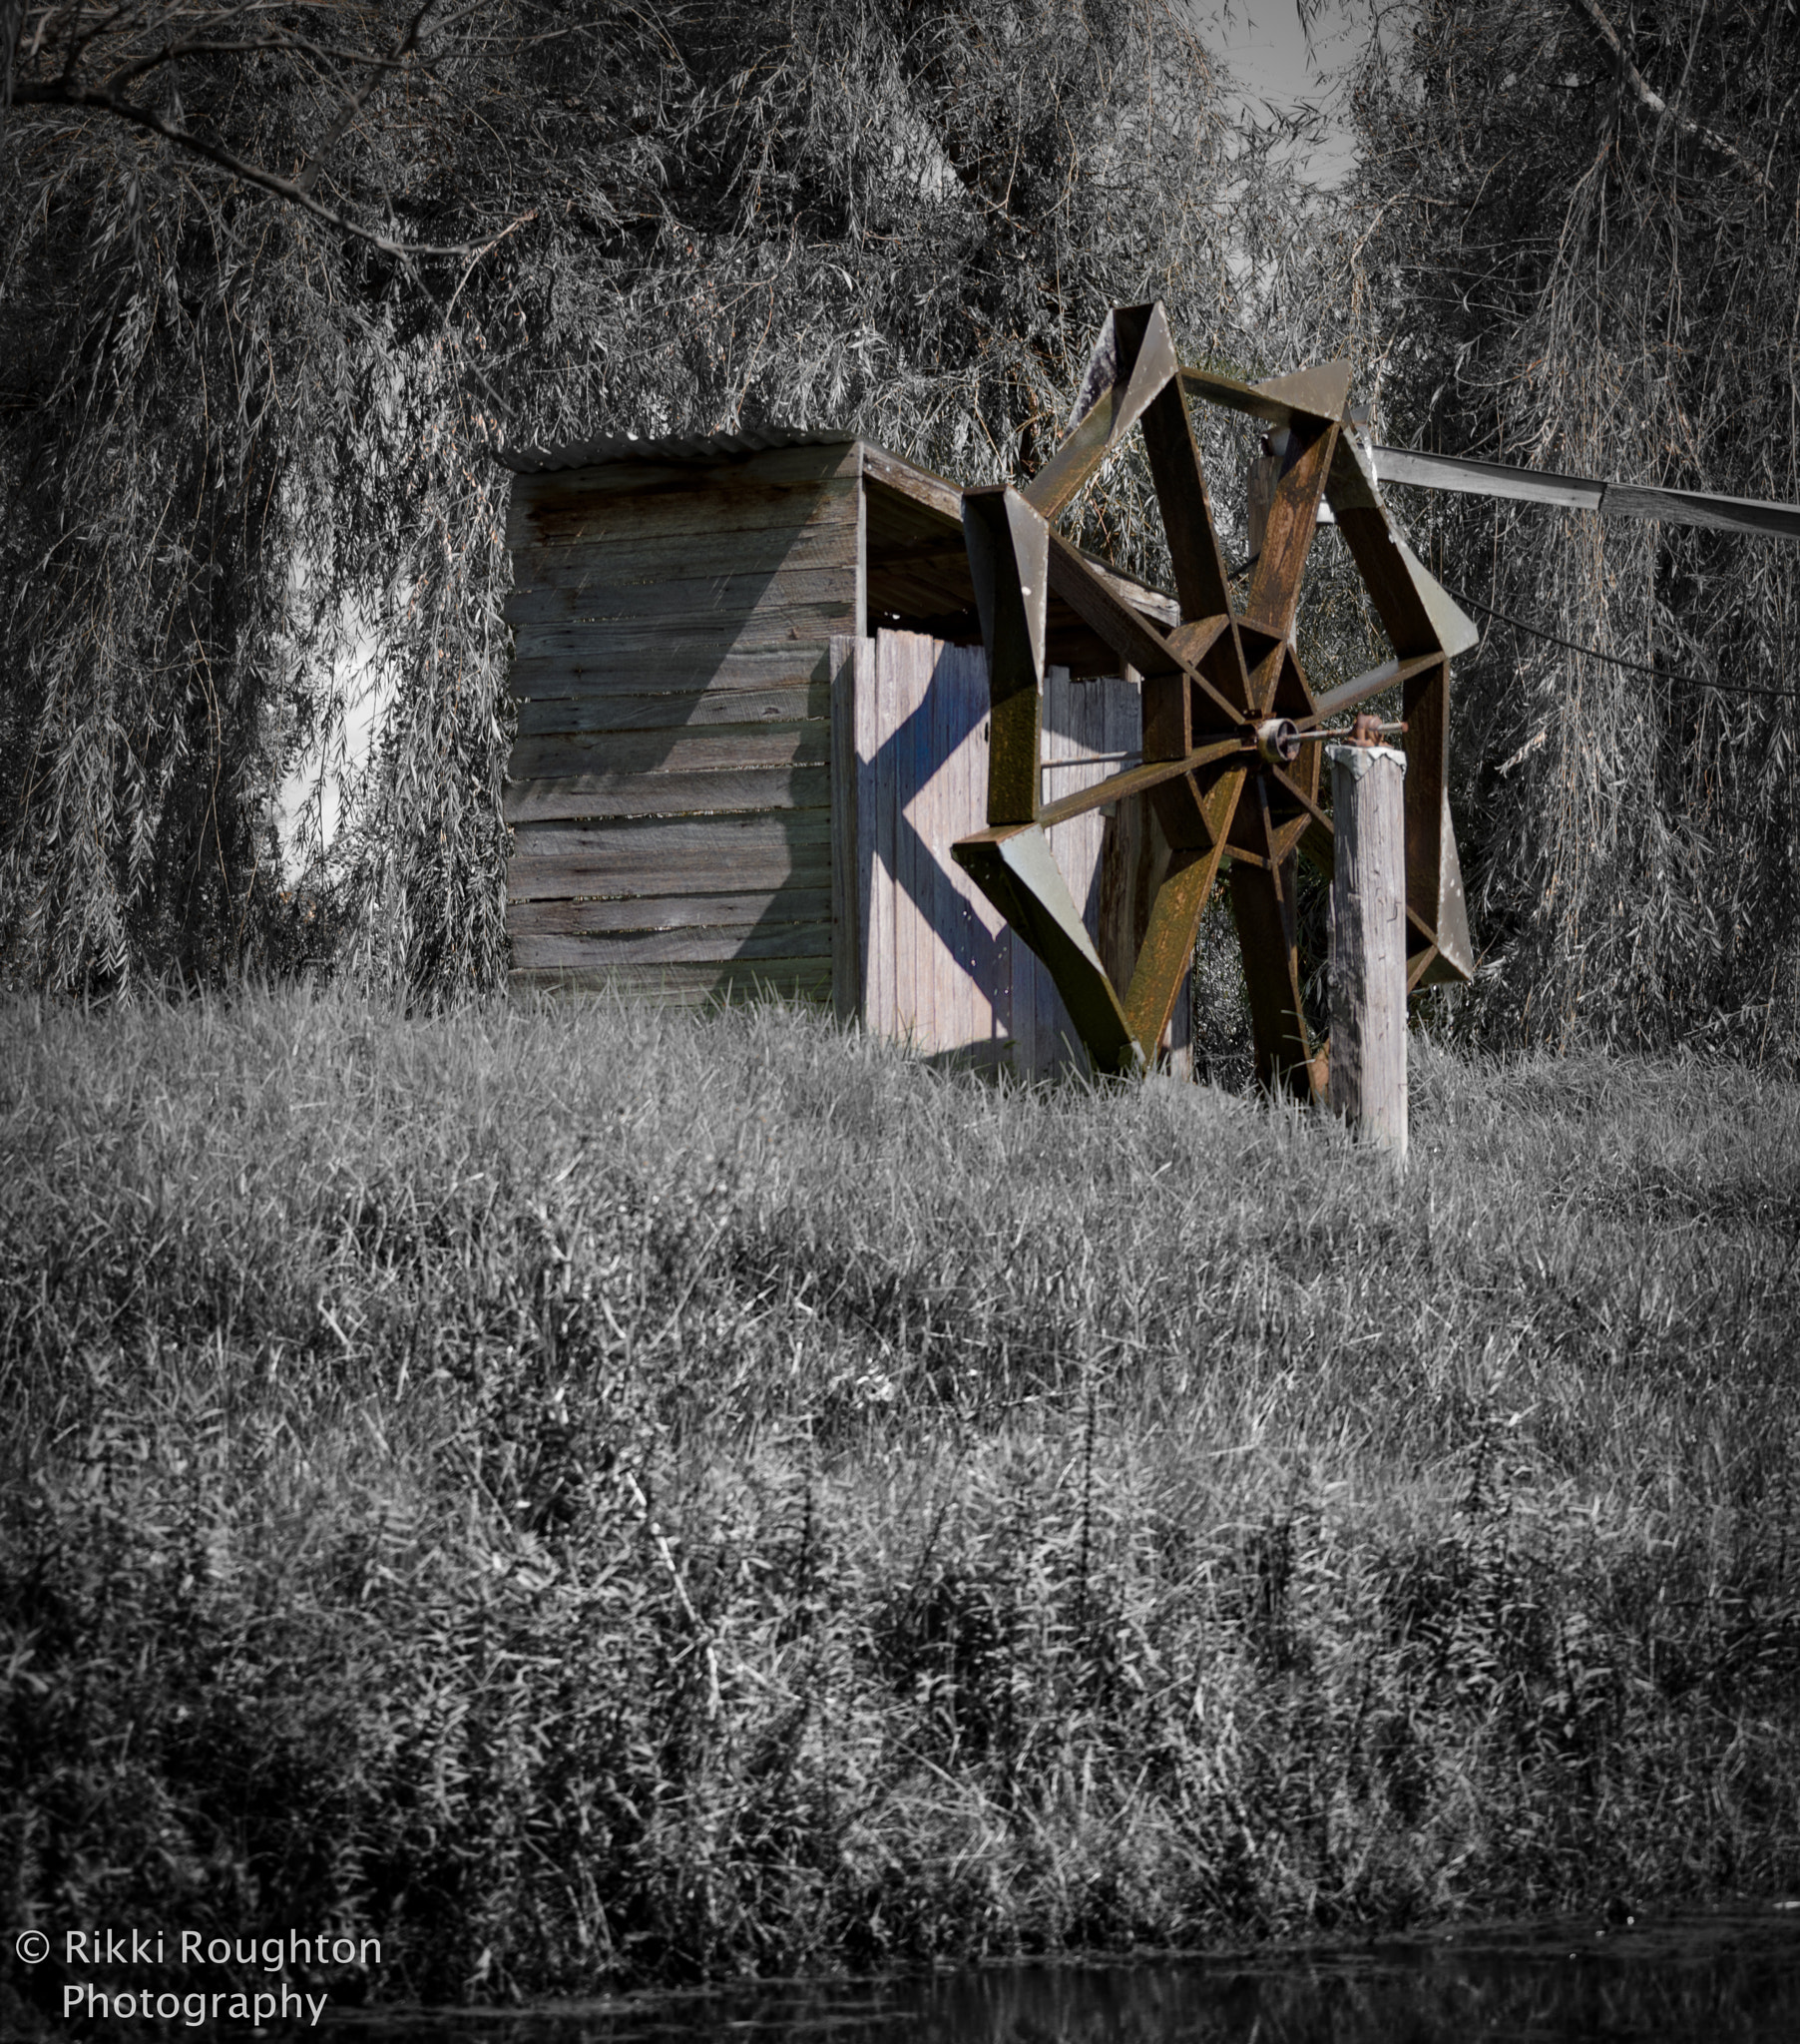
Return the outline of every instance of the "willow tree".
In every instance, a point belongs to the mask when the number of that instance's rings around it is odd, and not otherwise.
[[[1365,266],[1388,343],[1383,410],[1387,438],[1548,469],[1795,502],[1800,493],[1800,17],[1794,0],[1645,0],[1608,14],[1609,0],[1425,0],[1382,13],[1358,87]],[[1658,1045],[1699,1038],[1771,1055],[1800,1041],[1800,550],[1787,542],[1443,497],[1415,505],[1448,581],[1488,608],[1484,650],[1461,674],[1459,824],[1485,952],[1474,1014],[1496,1041]],[[1497,610],[1571,644],[1560,645],[1491,616]]]
[[[78,0],[12,0],[1,164],[0,450],[0,956],[11,975],[73,989],[214,977],[312,948],[422,990],[491,984],[505,964],[499,778],[506,743],[499,438],[845,420],[964,477],[1035,469],[1108,301],[1164,295],[1192,346],[1238,359],[1257,322],[1233,283],[1291,241],[1292,209],[1265,152],[1232,138],[1209,65],[1176,7],[1027,1],[679,0],[653,13],[610,0],[246,8],[222,0],[149,0],[122,10]],[[283,884],[270,814],[272,791],[301,753],[341,768],[350,821],[326,854],[314,809],[304,889]],[[352,639],[364,640],[386,714],[366,765],[347,757],[343,670]],[[1128,473],[1089,515],[1131,547],[1135,502]]]

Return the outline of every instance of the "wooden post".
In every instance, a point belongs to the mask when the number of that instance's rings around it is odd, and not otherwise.
[[[1331,767],[1335,863],[1331,895],[1329,976],[1331,1024],[1327,1102],[1333,1111],[1350,1119],[1358,1132],[1404,1161],[1408,1142],[1406,1049],[1407,1021],[1404,807],[1405,754],[1388,746],[1351,744],[1326,749]]]

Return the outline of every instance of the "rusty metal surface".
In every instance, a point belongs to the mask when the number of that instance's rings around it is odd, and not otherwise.
[[[1159,302],[1149,306],[1117,308],[1107,317],[1084,374],[1065,441],[1027,488],[1027,497],[1044,517],[1052,517],[1062,510],[1120,446],[1148,405],[1178,373],[1178,361],[1168,323]]]
[[[971,577],[988,657],[991,722],[988,821],[991,826],[1032,823],[1037,816],[1042,778],[1040,761],[1047,605],[1049,529],[1042,518],[1015,491],[1003,488],[965,492],[963,522]]]

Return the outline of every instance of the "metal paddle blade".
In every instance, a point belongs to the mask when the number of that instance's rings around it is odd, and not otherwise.
[[[1053,457],[1025,488],[1025,497],[1045,518],[1054,518],[1123,444],[1132,425],[1178,370],[1174,344],[1162,306],[1158,300],[1145,307],[1123,307],[1109,313],[1081,381],[1066,437]]]
[[[1474,979],[1475,965],[1463,879],[1447,793],[1441,800],[1439,899],[1436,921],[1436,952],[1418,979],[1418,984],[1469,983]]]
[[[1043,960],[1097,1069],[1127,1074],[1139,1068],[1143,1058],[1115,990],[1041,827],[1031,826],[987,830],[953,844],[953,856],[1027,944]]]

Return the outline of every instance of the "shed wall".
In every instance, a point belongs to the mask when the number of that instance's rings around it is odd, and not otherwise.
[[[831,987],[830,638],[862,631],[860,449],[853,443],[785,447],[711,463],[619,462],[517,476],[507,526],[516,583],[505,613],[516,634],[512,682],[520,716],[504,803],[516,836],[508,877],[514,984],[605,986],[691,1002],[761,984],[783,995],[825,999]]]

